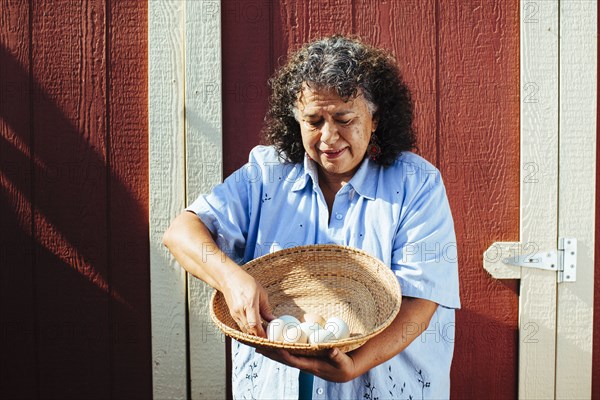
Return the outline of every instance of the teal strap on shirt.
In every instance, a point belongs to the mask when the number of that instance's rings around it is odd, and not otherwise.
[[[312,393],[314,377],[313,375],[302,371],[300,371],[299,376],[299,400],[312,400]]]

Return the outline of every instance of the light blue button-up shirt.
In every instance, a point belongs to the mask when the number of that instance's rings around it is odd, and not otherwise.
[[[303,164],[283,163],[274,147],[258,146],[252,150],[248,163],[229,177],[209,194],[201,196],[187,209],[196,213],[212,233],[219,247],[240,264],[274,251],[299,245],[334,243],[361,249],[380,259],[394,271],[399,281],[403,295],[431,300],[439,304],[427,330],[398,355],[348,383],[333,383],[314,377],[312,399],[443,399],[449,397],[449,377],[454,341],[454,309],[460,308],[456,243],[452,218],[444,187],[438,170],[423,158],[413,153],[404,152],[392,166],[383,167],[366,158],[350,181],[336,194],[331,215],[319,186],[316,164],[306,156]],[[253,348],[234,341],[232,348],[233,369],[232,374],[234,399],[298,399],[298,370],[256,354]],[[417,326],[405,326],[407,330],[418,330]]]

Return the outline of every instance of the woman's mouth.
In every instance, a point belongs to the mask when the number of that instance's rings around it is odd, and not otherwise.
[[[346,148],[341,148],[343,149],[335,150],[326,150],[322,151],[322,152],[327,159],[334,159],[339,157],[348,149]]]

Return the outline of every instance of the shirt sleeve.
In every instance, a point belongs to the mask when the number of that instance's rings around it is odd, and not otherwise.
[[[244,256],[250,220],[251,199],[250,192],[251,176],[248,171],[253,163],[249,162],[231,175],[222,183],[218,185],[208,194],[201,195],[185,210],[193,212],[197,215],[210,231],[218,247],[238,264],[243,263]]]
[[[391,265],[400,283],[403,295],[431,300],[447,308],[460,308],[457,250],[453,221],[445,189],[438,170],[430,170],[416,175],[412,183],[415,189],[413,197],[407,198],[394,240]]]

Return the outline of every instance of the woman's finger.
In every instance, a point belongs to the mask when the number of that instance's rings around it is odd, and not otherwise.
[[[232,315],[233,318],[235,322],[238,326],[239,328],[242,332],[246,333],[246,330],[245,325],[246,327],[245,321],[241,318],[237,316]]]
[[[272,311],[270,304],[268,300],[268,296],[266,292],[261,287],[261,292],[259,296],[259,304],[260,314],[268,321],[270,321],[276,318],[273,314]]]
[[[266,337],[265,331],[262,326],[260,314],[258,307],[249,307],[246,311],[247,329],[249,333],[258,336],[262,337]]]
[[[333,365],[337,367],[341,367],[348,357],[348,356],[336,348],[333,348],[329,353],[329,358],[333,364]]]

